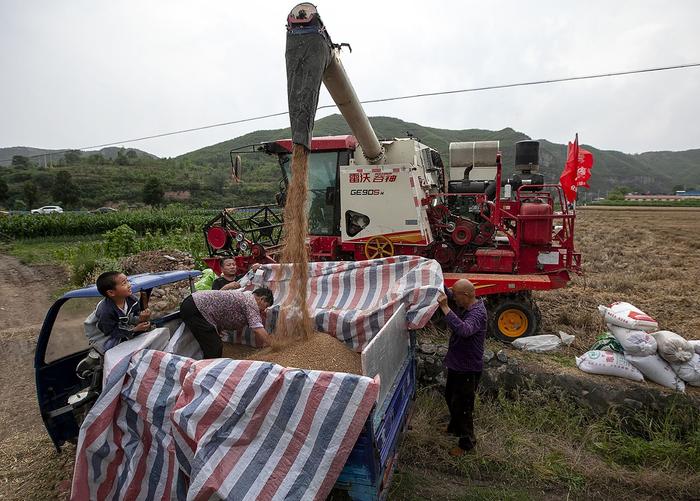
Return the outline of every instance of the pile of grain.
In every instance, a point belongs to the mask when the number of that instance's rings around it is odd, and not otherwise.
[[[271,362],[283,366],[303,369],[362,374],[361,359],[360,354],[353,351],[335,337],[324,333],[314,332],[305,340],[294,340],[282,345],[277,345],[273,348],[266,348],[258,350],[249,347],[224,343],[224,357],[238,359],[245,359]]]

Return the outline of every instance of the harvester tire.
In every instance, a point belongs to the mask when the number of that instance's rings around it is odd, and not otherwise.
[[[516,295],[512,296],[504,296],[492,299],[489,311],[488,333],[495,338],[509,343],[521,337],[530,336],[536,333],[539,328],[540,320],[540,316],[538,308],[529,295]]]

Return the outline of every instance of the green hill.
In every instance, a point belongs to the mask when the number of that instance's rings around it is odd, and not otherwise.
[[[582,143],[582,147],[592,152],[596,160],[590,182],[592,192],[604,193],[619,186],[626,186],[635,191],[658,193],[669,193],[677,186],[700,186],[700,149],[681,152],[651,152],[640,154],[628,154],[617,151],[602,150]],[[518,140],[533,139],[521,132],[508,128],[497,131],[475,129],[455,130],[431,128],[389,117],[371,117],[370,121],[379,138],[386,139],[397,137],[406,137],[409,133],[424,143],[438,150],[446,163],[449,157],[448,150],[450,142],[467,141],[499,140],[507,175],[514,162],[514,145]],[[179,159],[187,159],[196,164],[216,165],[229,163],[228,151],[241,146],[290,137],[290,128],[258,131],[182,155]],[[547,181],[557,183],[566,159],[566,145],[553,143],[541,138],[541,170]],[[337,114],[316,121],[314,136],[349,134],[350,130],[342,116]],[[252,167],[267,163],[263,157],[244,157],[244,165]],[[271,170],[265,169],[265,175],[270,174]]]
[[[290,128],[271,130],[260,130],[170,159],[158,159],[143,151],[111,148],[96,152],[53,156],[53,168],[43,168],[43,157],[33,158],[26,165],[0,166],[0,207],[19,209],[61,203],[62,187],[57,185],[60,171],[67,171],[78,188],[79,198],[66,208],[93,208],[105,205],[137,205],[141,203],[144,182],[151,177],[159,179],[170,201],[177,201],[189,206],[215,208],[257,204],[273,201],[280,174],[275,158],[253,151],[252,144],[290,137]],[[700,186],[700,150],[652,152],[633,154],[604,150],[582,144],[596,156],[590,184],[592,194],[603,195],[614,188],[625,186],[634,191],[654,193],[669,193],[679,187],[692,188]],[[459,141],[499,140],[504,162],[504,174],[508,177],[513,171],[515,142],[531,137],[510,128],[494,131],[477,129],[455,130],[432,128],[390,117],[371,117],[371,123],[380,139],[412,136],[439,151],[447,165],[449,143]],[[541,170],[547,182],[557,183],[565,162],[566,146],[541,139]],[[342,116],[336,114],[317,120],[314,131],[315,136],[349,134],[350,130]],[[249,154],[241,154],[244,168],[242,184],[231,184],[229,150],[245,147]],[[0,148],[0,160],[16,155],[31,156],[50,152],[33,148]],[[35,196],[27,198],[27,184],[36,186]],[[3,180],[8,190],[3,189]]]

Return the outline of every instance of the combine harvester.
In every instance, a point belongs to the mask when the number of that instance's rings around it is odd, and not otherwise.
[[[538,332],[540,314],[530,291],[562,288],[569,282],[572,273],[581,272],[581,255],[574,250],[575,211],[567,205],[560,185],[547,185],[539,172],[539,142],[519,141],[515,147],[515,174],[505,177],[498,141],[450,143],[447,167],[437,151],[412,138],[379,141],[358,99],[339,58],[339,45],[333,44],[312,4],[300,4],[291,11],[289,29],[319,35],[330,49],[330,60],[322,74],[325,85],[354,135],[313,138],[310,144],[308,190],[309,244],[311,261],[363,260],[403,255],[415,255],[435,259],[442,265],[446,286],[467,277],[489,301],[489,333],[506,342]],[[204,233],[210,256],[206,263],[218,273],[220,256],[237,256],[240,268],[247,269],[254,263],[275,263],[281,248],[282,217],[279,210],[284,204],[291,174],[291,152],[295,138],[259,144],[230,151],[235,176],[241,177],[240,153],[263,152],[277,157],[282,176],[276,204],[225,209],[205,226]],[[317,96],[307,89],[305,102],[303,90],[290,88],[290,113],[294,127],[293,101],[302,109],[316,109]],[[318,65],[327,64],[320,56]]]

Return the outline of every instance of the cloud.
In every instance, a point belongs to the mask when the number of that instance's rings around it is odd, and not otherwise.
[[[64,2],[30,2],[6,0],[1,3],[0,58],[0,104],[4,118],[0,124],[0,146],[78,147],[227,121],[285,110],[284,23],[291,4],[279,1],[244,4],[214,0],[204,3],[180,1]],[[353,53],[344,52],[343,61],[361,99],[365,99],[700,61],[700,35],[695,25],[700,13],[700,4],[690,1],[590,2],[575,4],[556,2],[371,2],[360,0],[350,3],[333,2],[317,4],[334,41],[352,43]],[[661,73],[438,97],[366,106],[369,115],[385,115],[440,128],[501,128],[509,126],[533,136],[563,143],[579,131],[582,141],[604,148],[630,152],[698,148],[700,102],[697,98],[700,68]],[[288,126],[284,117],[138,143],[133,145],[160,155],[172,156],[255,130]],[[320,99],[329,104],[327,92]]]

